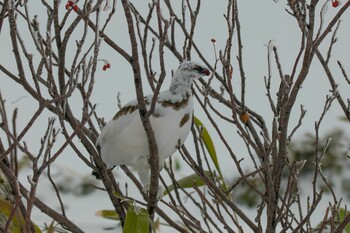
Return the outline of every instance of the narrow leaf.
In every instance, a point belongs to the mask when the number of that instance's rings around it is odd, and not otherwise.
[[[98,216],[108,219],[114,220],[118,220],[120,219],[118,213],[115,212],[117,211],[111,210],[101,210],[96,212],[96,216]]]
[[[150,223],[149,219],[149,215],[146,209],[139,207],[130,205],[127,211],[123,233],[148,233],[149,231],[149,223]]]
[[[1,198],[0,199],[0,206],[1,214],[4,214],[7,218],[10,215],[12,207],[12,204],[5,200]]]
[[[10,231],[13,233],[21,233],[25,226],[25,221],[21,213],[17,210],[16,210],[14,215],[12,219],[11,218],[11,223],[9,227]],[[10,215],[14,204],[13,204],[10,202],[1,198],[0,199],[0,216],[2,215],[8,218]],[[36,233],[40,233],[42,232],[39,227],[35,224],[33,224],[33,225],[35,229]]]
[[[213,142],[210,135],[207,130],[204,126],[202,122],[196,117],[194,117],[194,123],[198,131],[201,132],[201,139],[202,139],[207,150],[218,172],[222,179],[222,175],[216,152]]]
[[[54,221],[52,221],[48,227],[47,229],[47,233],[54,233],[55,231]]]
[[[35,224],[33,223],[36,233],[42,233],[41,229]]]
[[[350,212],[346,211],[344,208],[340,208],[339,213],[339,217],[340,223],[342,223],[347,215],[348,214],[350,213]],[[346,233],[350,233],[350,223],[348,223],[344,229]]]
[[[14,233],[21,232],[21,229],[23,229],[25,225],[23,217],[20,213],[20,212],[16,210],[16,212],[11,220],[11,224],[9,225],[9,229]],[[13,204],[8,201],[1,198],[0,199],[0,215],[4,215],[7,219],[9,217],[12,210]]]
[[[192,174],[192,175],[187,176],[177,181],[178,185],[182,188],[191,188],[195,186],[202,186],[206,185],[202,178],[196,174]],[[168,188],[169,193],[170,192],[174,190],[174,185],[170,185]],[[211,175],[209,171],[204,171],[204,173],[208,176],[210,176]],[[165,189],[164,194],[165,195],[169,194],[168,193]]]
[[[124,201],[126,198],[126,197],[121,194],[117,192],[113,192],[113,195],[119,199]]]

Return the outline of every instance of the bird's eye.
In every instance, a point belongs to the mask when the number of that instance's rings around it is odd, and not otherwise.
[[[194,66],[194,69],[197,73],[205,75],[209,75],[210,73],[211,72],[207,69],[200,66]]]
[[[199,73],[203,73],[204,69],[203,68],[199,66],[195,66],[194,69],[196,71]]]

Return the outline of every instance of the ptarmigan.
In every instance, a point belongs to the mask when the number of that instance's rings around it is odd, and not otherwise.
[[[174,153],[179,145],[183,144],[190,131],[192,121],[193,109],[192,84],[194,80],[202,76],[206,76],[210,75],[210,71],[201,64],[193,61],[186,61],[181,64],[174,74],[169,89],[159,93],[153,114],[149,117],[157,144],[159,160],[159,167],[162,168],[164,164],[164,160]],[[133,100],[127,104],[117,112],[113,119],[109,121],[103,129],[97,140],[96,145],[101,146],[101,156],[108,169],[110,169],[117,165],[122,165],[135,166],[145,190],[149,190],[150,178],[149,151],[147,138],[139,114],[137,101]],[[148,109],[154,95],[149,95],[144,98]]]

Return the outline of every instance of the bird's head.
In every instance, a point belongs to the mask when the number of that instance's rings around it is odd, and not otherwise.
[[[193,78],[191,79],[196,79],[203,76],[209,76],[210,74],[210,72],[205,66],[198,62],[192,61],[186,61],[182,63],[181,63],[178,69],[178,70],[182,75],[184,77]]]
[[[206,76],[210,75],[210,71],[203,65],[200,63],[192,61],[187,61],[182,63],[181,63],[179,67],[175,72],[170,86],[170,90],[172,94],[179,95],[183,97],[185,97],[191,94],[192,93],[191,88],[193,81],[194,80],[200,78],[198,77]]]

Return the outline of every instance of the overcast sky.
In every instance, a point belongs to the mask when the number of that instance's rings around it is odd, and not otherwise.
[[[299,48],[301,35],[296,22],[286,11],[286,1],[280,1],[276,3],[272,0],[244,0],[238,2],[239,14],[242,30],[244,66],[247,80],[246,103],[249,107],[266,118],[266,124],[271,124],[272,116],[265,93],[264,78],[267,74],[267,44],[271,39],[277,47],[283,70],[286,75],[290,73]],[[97,112],[107,120],[113,117],[117,109],[116,95],[120,91],[123,104],[135,98],[135,93],[131,69],[121,56],[102,43],[101,47],[100,58],[108,59],[111,65],[110,70],[102,71],[102,62],[97,73],[95,89],[92,99],[98,104]],[[198,18],[198,25],[196,29],[195,42],[202,51],[205,57],[214,64],[215,60],[211,39],[215,37],[217,51],[225,47],[227,31],[223,15],[226,11],[226,1],[220,1],[202,1],[201,12]],[[292,121],[296,124],[299,114],[299,105],[303,104],[307,112],[302,129],[296,134],[296,138],[314,130],[314,123],[321,113],[325,98],[330,88],[328,81],[318,61],[314,59],[310,74],[304,84],[296,105],[293,110]],[[36,109],[37,105],[17,84],[7,78],[4,74],[0,72],[0,90],[7,104],[9,114],[15,107],[19,107],[19,129],[23,128],[26,123]],[[338,35],[338,41],[334,47],[332,59],[330,63],[339,84],[339,90],[344,98],[350,98],[350,87],[346,85],[336,64],[336,60],[342,61],[345,69],[350,73],[349,52],[349,30],[350,18],[349,14],[345,14]],[[118,0],[117,11],[106,31],[110,38],[128,51],[130,51],[121,5]],[[6,20],[0,36],[0,63],[16,74],[15,62],[8,33],[8,24]],[[343,114],[335,101],[322,128],[322,132],[328,131],[334,128],[341,127],[349,133],[349,124],[340,122],[337,118]],[[43,135],[44,129],[41,125],[50,114],[41,117],[42,121],[36,123],[25,139],[33,150],[39,147],[38,135]],[[39,15],[40,28],[44,31],[46,18],[44,9],[41,5],[41,1],[28,1],[31,16]],[[90,172],[83,163],[71,156],[67,156],[58,160],[60,165],[75,164],[71,167],[81,174],[86,174]],[[209,132],[213,135],[220,159],[225,161],[225,155],[220,153],[224,149],[202,111],[196,111],[196,115],[207,125]],[[171,53],[166,52],[165,56],[167,75],[180,64]],[[235,91],[239,94],[240,76],[236,61],[233,65],[233,84]],[[25,23],[19,30],[29,51],[35,52],[33,45],[26,40],[28,36]],[[325,22],[329,22],[339,9],[330,6],[324,13]],[[223,125],[224,134],[234,142],[239,138],[231,133],[237,130]],[[132,1],[142,12],[146,12],[148,0],[142,1]],[[279,76],[274,72],[272,84],[275,91],[279,85]],[[162,88],[166,89],[170,82],[170,76],[168,76]],[[233,53],[235,57],[237,53],[237,45],[235,38]],[[145,93],[151,93],[145,81]],[[65,12],[63,0],[60,11]],[[101,19],[107,17],[109,12],[105,12]],[[232,164],[228,164],[226,170],[232,169]],[[80,31],[76,31],[76,37],[78,40]],[[182,1],[171,1],[175,4]],[[24,23],[19,16],[18,21]],[[193,59],[199,59],[194,54]],[[232,56],[233,61],[237,60]]]

